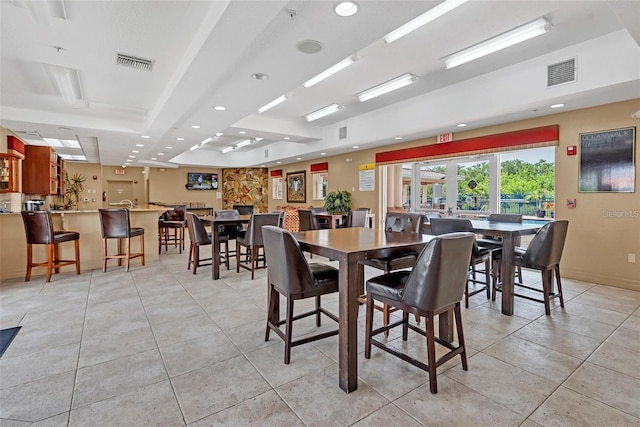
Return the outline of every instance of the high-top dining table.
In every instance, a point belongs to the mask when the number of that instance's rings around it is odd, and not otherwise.
[[[239,215],[234,217],[224,218],[217,218],[211,215],[206,215],[200,217],[203,222],[211,225],[212,257],[212,277],[214,281],[220,278],[220,237],[219,228],[223,225],[240,225],[248,223],[251,218],[251,215]]]
[[[494,222],[483,220],[471,220],[474,232],[479,234],[502,238],[502,261],[501,265],[502,287],[502,313],[506,315],[513,315],[514,311],[514,259],[515,237],[525,235],[533,235],[542,227],[543,223],[516,223]],[[430,223],[424,223],[424,229],[430,230]]]
[[[357,336],[358,298],[363,292],[364,266],[359,262],[368,258],[377,258],[404,251],[421,251],[428,241],[432,240],[434,236],[411,233],[388,232],[378,229],[356,227],[352,228],[326,229],[293,233],[303,250],[339,261],[339,386],[347,393],[357,390]]]

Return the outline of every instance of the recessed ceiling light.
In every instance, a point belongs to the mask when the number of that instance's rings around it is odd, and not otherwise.
[[[142,135],[141,138],[145,139],[149,139],[151,137],[148,135]]]
[[[191,128],[198,129],[201,127],[198,125],[192,125]]]
[[[456,126],[458,127],[465,127],[468,125],[465,123],[461,123]]]
[[[170,146],[166,146],[165,148],[169,150],[170,150],[174,147]]]
[[[152,157],[151,160],[157,160],[157,158],[156,157]]]
[[[218,137],[223,135],[225,134],[221,132],[217,132],[215,135]]]
[[[323,153],[319,153],[324,156],[324,155],[328,154],[325,152],[321,152]]]
[[[175,139],[179,141],[184,141],[184,138],[180,137],[179,137]]]
[[[130,155],[127,157],[131,158],[135,158],[137,156],[133,155]]]
[[[225,111],[226,109],[226,107],[222,106],[213,106],[214,110],[219,111]]]
[[[263,164],[260,166],[263,167],[263,168],[267,166]]]
[[[259,80],[265,80],[269,78],[269,77],[267,74],[263,73],[254,73],[250,76],[254,79]]]
[[[132,153],[139,153],[139,150],[132,150]]]
[[[296,160],[302,160],[302,158],[301,157],[297,157]]]
[[[559,104],[554,104],[549,107],[551,108],[560,108],[565,106],[565,104],[561,103],[557,103]]]
[[[166,153],[161,152],[156,153],[160,156],[162,156]]]
[[[256,136],[255,141],[260,141],[264,139],[265,138],[260,137],[257,137]]]
[[[282,138],[285,140],[290,140],[290,137],[286,136]]]
[[[238,132],[240,133],[238,134],[246,134],[246,131],[242,130]]]
[[[281,161],[277,161],[276,164],[281,164],[282,162]]]
[[[401,140],[404,138],[400,136],[398,136],[393,139],[397,140]]]
[[[357,145],[355,145],[351,148],[357,149],[360,147]]]
[[[144,144],[136,144],[137,147],[144,147]]]
[[[343,1],[338,3],[334,6],[334,10],[336,14],[343,17],[347,17],[352,16],[357,13],[358,9],[358,5],[356,2],[348,1]]]

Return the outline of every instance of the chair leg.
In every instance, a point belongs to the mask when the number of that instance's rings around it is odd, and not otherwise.
[[[320,309],[321,305],[320,296],[316,296],[315,299],[316,320],[316,327],[320,327],[321,325],[321,314]]]
[[[550,296],[551,286],[552,274],[552,270],[546,269],[542,271],[543,296],[545,308],[545,314],[550,316]]]
[[[403,341],[407,341],[408,337],[409,314],[407,312],[403,311],[403,320],[402,337]]]
[[[144,240],[144,234],[143,234],[141,235],[140,236],[140,250],[142,255],[141,256],[141,265],[144,266],[145,264],[145,259]]]
[[[390,315],[391,311],[390,310],[390,306],[387,304],[383,304],[383,325],[386,326],[390,323]],[[388,337],[389,333],[388,329],[383,333],[385,337]]]
[[[370,360],[371,350],[371,338],[373,327],[373,314],[374,304],[373,299],[368,294],[366,297],[366,317],[365,340],[365,358]]]
[[[54,266],[55,254],[56,248],[54,247],[58,246],[53,244],[48,244],[47,247],[48,252],[47,267],[47,271],[46,282],[50,282]]]
[[[491,297],[491,261],[492,260],[488,259],[485,262],[485,275],[486,291],[486,295],[488,301]]]
[[[430,390],[432,394],[437,394],[436,364],[435,349],[435,342],[434,321],[433,316],[427,316],[425,321],[426,325],[426,342],[427,348],[428,370],[429,376]]]
[[[103,272],[106,272],[107,264],[107,239],[105,238],[103,238]]]
[[[454,309],[454,313],[459,344],[462,348],[461,357],[461,361],[464,372],[468,370],[468,367],[466,353],[466,348],[464,340],[464,336],[461,316],[461,312],[459,302]]]
[[[196,270],[198,266],[200,261],[199,258],[199,246],[195,245],[194,248],[194,255],[193,268],[193,272],[194,276],[196,274]]]
[[[560,273],[559,264],[556,264],[554,271],[555,271],[556,283],[557,283],[558,293],[560,300],[560,304],[563,309],[564,307],[564,301],[562,289]]]
[[[32,251],[32,244],[27,244],[27,269],[25,279],[26,282],[30,281],[32,268],[33,267],[32,256],[33,256]]]
[[[80,258],[79,243],[79,239],[74,241],[75,251],[75,256],[76,264],[75,262],[76,268],[76,273],[79,274],[80,274]]]
[[[285,347],[284,364],[290,364],[290,358],[292,337],[293,309],[293,300],[289,297],[287,297],[287,304],[285,326]]]
[[[54,257],[53,259],[54,271],[57,275],[60,271],[60,267],[58,266],[60,259],[59,250],[59,246],[58,244],[54,244],[54,249],[53,253]]]
[[[258,254],[257,247],[253,246],[251,248],[250,254],[251,253],[250,257],[251,267],[251,280],[254,280],[254,275],[255,269],[257,266],[257,256]]]
[[[241,247],[239,242],[237,240],[236,242],[236,272],[239,273],[240,271],[240,247]]]
[[[228,240],[225,240],[224,243],[224,247],[225,247],[224,251],[225,255],[225,261],[226,269],[228,270],[230,269],[229,254],[229,244]]]
[[[130,245],[131,247],[131,241],[130,237],[127,237],[126,240],[126,246],[125,244],[126,250],[125,254],[126,256],[126,272],[129,272],[130,266],[130,260],[131,250]]]
[[[465,304],[465,308],[469,308],[469,288],[468,283],[469,285],[469,281],[468,278],[465,284],[464,297]]]

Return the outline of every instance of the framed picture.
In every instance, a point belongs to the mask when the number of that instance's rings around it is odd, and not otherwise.
[[[635,127],[580,134],[579,192],[635,192]]]
[[[288,173],[286,174],[287,196],[287,202],[293,202],[306,203],[306,171],[300,171],[296,172]]]

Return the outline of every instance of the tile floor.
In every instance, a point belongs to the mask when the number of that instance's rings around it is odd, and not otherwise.
[[[429,393],[427,374],[373,347],[370,361],[359,355],[359,389],[347,396],[337,385],[337,337],[293,348],[291,365],[283,365],[283,344],[275,334],[264,343],[266,295],[265,270],[260,270],[252,282],[248,273],[222,270],[221,280],[211,281],[210,267],[201,268],[196,276],[186,270],[186,254],[162,253],[160,261],[142,267],[135,261],[130,273],[112,265],[106,274],[96,269],[77,276],[66,269],[46,285],[41,274],[28,283],[18,280],[4,281],[0,287],[0,328],[24,326],[0,361],[0,426],[165,426],[256,425],[265,426],[430,425],[479,426],[640,425],[640,293],[564,279],[566,309],[554,309],[550,318],[544,315],[543,305],[517,298],[514,317],[500,315],[500,302],[488,302],[483,294],[473,296],[471,309],[462,310],[469,357],[469,371],[462,371],[458,358],[439,368],[437,396]],[[388,340],[413,355],[424,351],[424,340],[413,334],[405,344],[394,330]],[[303,321],[294,328],[296,335],[314,331],[313,320]],[[326,307],[337,311],[337,294],[324,298]],[[364,336],[364,312],[361,308],[359,339]],[[296,311],[310,307],[306,302],[296,304]],[[322,328],[334,327],[327,318]],[[538,281],[537,273],[525,278]],[[329,262],[316,256],[313,261]]]

